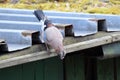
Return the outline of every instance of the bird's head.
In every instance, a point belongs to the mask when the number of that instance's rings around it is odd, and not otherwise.
[[[44,25],[46,25],[46,27],[50,27],[53,26],[52,21],[47,19],[46,21],[45,19]]]

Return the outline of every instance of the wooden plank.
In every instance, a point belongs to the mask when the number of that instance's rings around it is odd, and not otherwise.
[[[22,56],[12,58],[4,60],[1,60],[0,63],[0,68],[2,68],[12,66],[21,64],[34,61],[39,60],[40,60],[51,57],[56,56],[56,53],[54,53],[50,55],[48,55],[46,51],[40,51],[42,52],[33,53],[35,54],[30,54]]]
[[[86,41],[73,44],[69,45],[66,46],[67,53],[73,52],[76,51],[90,48],[95,47],[102,45],[107,44],[112,42],[112,38],[110,36],[107,36],[99,38]]]
[[[54,23],[54,25],[58,28],[62,28],[69,27],[70,25],[70,28],[72,24],[64,24],[58,23]]]
[[[116,34],[111,34],[112,38],[113,38],[113,42],[120,41],[120,34],[114,33]]]
[[[92,21],[105,21],[107,19],[101,18],[95,18],[91,19],[88,20]]]
[[[33,61],[40,60],[48,58],[55,56],[56,56],[56,53],[52,50],[51,49],[52,54],[50,55],[48,55],[46,50],[45,46],[41,44],[42,45],[35,45],[28,49],[25,49],[21,51],[15,52],[11,53],[13,54],[9,54],[1,55],[0,58],[0,68],[2,68],[12,66],[21,64]],[[113,37],[112,35],[115,34],[120,34],[120,32],[114,32],[108,33],[104,32],[100,32],[94,35],[83,37],[69,37],[65,38],[64,43],[65,47],[64,45],[65,48],[67,53],[70,53],[75,51],[82,50],[94,47],[103,45],[108,44],[114,42]],[[117,41],[116,39],[115,42]],[[119,42],[119,39],[118,40]]]
[[[9,56],[8,55],[4,56],[3,57],[4,58],[6,58],[7,56],[8,59],[1,60],[0,63],[1,64],[3,65],[0,65],[0,68],[5,67],[6,65],[6,67],[20,64],[25,63],[32,61],[33,61],[37,60],[51,57],[56,56],[56,54],[54,54],[48,55],[46,51],[42,51],[40,52],[35,53],[31,54],[27,54],[29,53],[27,52],[26,51],[27,55],[17,56],[19,57],[13,57],[14,55],[12,57],[14,58],[9,58]],[[99,39],[94,39],[87,41],[76,43],[69,45],[65,46],[66,50],[67,53],[74,52],[75,51],[84,49],[89,48],[95,46],[93,47],[97,46],[109,43],[111,43],[111,37],[109,36],[105,36],[107,37],[97,38]],[[31,51],[30,49],[29,51]],[[53,51],[52,53],[54,53]],[[18,55],[20,55],[19,53]],[[1,57],[2,59],[2,55]],[[33,48],[32,49],[33,51]]]
[[[84,69],[85,71],[84,61],[84,57],[80,57],[82,56],[79,54],[74,54],[76,55],[71,55],[67,56],[67,58],[65,60],[65,80],[85,80],[85,72]]]
[[[30,36],[34,34],[40,34],[39,33],[39,31],[29,30],[25,30],[27,31],[23,31],[22,34],[24,36]],[[39,36],[40,35],[38,35],[38,36]]]
[[[27,63],[22,65],[22,80],[35,80],[35,62],[31,62],[33,63]]]
[[[62,61],[57,57],[53,57],[55,58],[49,58],[45,60],[44,61],[44,69],[45,67],[44,71],[45,69],[44,74],[44,80],[63,80],[63,66]]]
[[[99,80],[114,80],[114,68],[113,59],[108,59],[104,60],[98,60],[97,66],[98,64],[97,71],[98,77],[97,75],[98,79]]]
[[[22,80],[22,66],[20,65],[18,66],[10,67],[8,68],[0,69],[0,80]]]

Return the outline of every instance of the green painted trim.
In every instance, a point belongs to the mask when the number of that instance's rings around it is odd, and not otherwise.
[[[65,70],[66,76],[65,74],[66,78],[65,76],[66,80],[85,80],[85,73],[84,69],[85,71],[84,67],[85,69],[84,64],[84,58],[80,56],[82,55],[77,54],[69,56],[68,55],[65,61]]]
[[[57,57],[54,57],[50,58],[43,60],[32,62],[24,64],[17,66],[10,67],[2,69],[0,69],[0,80],[63,80],[63,65],[61,60]]]
[[[30,62],[32,63],[23,64],[22,67],[22,79],[25,80],[35,80],[35,62]]]
[[[0,80],[22,80],[22,68],[21,70],[22,66],[20,65],[18,66],[10,67],[8,68],[0,69]]]
[[[44,74],[44,80],[63,80],[63,66],[62,61],[57,57],[53,57],[55,58],[51,58],[44,60],[44,71],[45,69]]]
[[[120,58],[119,56],[116,60],[117,73],[117,80],[120,80]]]
[[[98,77],[97,75],[98,79],[99,80],[114,80],[114,66],[113,59],[106,59],[104,60],[98,60],[97,63],[97,71]]]
[[[42,59],[41,61],[37,61],[35,67],[35,80],[44,80],[44,61]]]

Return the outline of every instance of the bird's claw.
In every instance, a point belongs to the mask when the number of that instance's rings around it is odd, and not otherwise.
[[[49,56],[51,54],[50,49],[47,48],[47,52]]]
[[[66,54],[65,52],[61,52],[63,53],[59,54],[60,59],[63,60],[65,58]]]

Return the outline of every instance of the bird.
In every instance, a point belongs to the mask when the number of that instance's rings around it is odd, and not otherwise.
[[[58,28],[55,27],[52,23],[52,21],[47,19],[47,21],[46,19],[44,23],[46,26],[44,30],[45,36],[44,34],[44,39],[45,43],[46,43],[54,49],[55,49],[56,53],[61,57],[59,58],[63,60],[66,54],[66,52],[64,48],[63,42],[63,38],[64,39],[62,34],[61,33]]]

